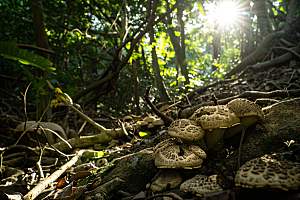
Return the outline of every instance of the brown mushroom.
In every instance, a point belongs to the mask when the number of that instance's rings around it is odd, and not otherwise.
[[[235,178],[235,182],[236,186],[240,186],[248,188],[264,188],[262,187],[279,188],[285,190],[297,190],[300,186],[300,166],[295,164],[292,162],[284,159],[282,155],[275,154],[271,155],[266,155],[262,157],[253,159],[245,163],[238,171]]]
[[[241,124],[230,128],[225,131],[224,135],[224,139],[226,139],[233,136],[242,131],[244,127],[248,128],[248,127],[257,122],[263,122],[264,120],[264,114],[262,110],[259,105],[246,99],[236,99],[231,101],[227,104],[227,108],[233,112],[240,118]]]
[[[177,142],[174,140],[167,140],[158,144],[154,149],[153,158],[155,162],[156,167],[161,168],[182,168],[187,169],[200,168],[204,158],[206,158],[206,155],[204,151],[202,152],[197,148],[188,144],[181,144]],[[201,157],[198,156],[200,155]]]
[[[173,137],[179,137],[179,138],[191,141],[195,141],[199,140],[204,137],[205,133],[201,127],[196,125],[198,124],[194,121],[186,119],[178,119],[171,123],[171,124],[168,129],[168,134],[172,136]]]
[[[164,121],[161,119],[156,119],[151,123],[154,123],[152,124],[156,126],[160,126],[164,125]]]
[[[168,169],[161,169],[155,177],[152,184],[151,184],[150,188],[154,193],[157,192],[162,192],[166,190],[169,185],[169,189],[173,189],[180,185],[181,181],[182,183],[182,178],[180,174],[177,171]]]
[[[150,123],[152,122],[157,118],[150,116],[145,119],[144,120],[144,121]]]
[[[130,116],[126,116],[123,118],[123,122],[133,121],[132,120],[134,119]]]
[[[227,109],[226,106],[222,105],[217,105],[219,106],[206,106],[202,107],[196,111],[195,111],[194,115],[191,116],[191,119],[196,121],[199,125],[200,124],[205,131],[205,142],[209,149],[215,148],[222,139],[225,131],[227,127],[228,128],[240,124],[240,120],[237,115],[233,112]]]
[[[201,196],[207,194],[218,192],[222,191],[223,189],[214,181],[209,177],[205,175],[201,175],[199,174],[197,175],[191,179],[188,180],[181,184],[180,189],[181,190],[185,192],[190,192],[197,195],[197,196]]]

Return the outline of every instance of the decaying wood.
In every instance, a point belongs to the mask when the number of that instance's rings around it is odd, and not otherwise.
[[[24,196],[24,200],[30,200],[34,199],[45,189],[50,185],[60,176],[68,169],[76,163],[78,159],[82,156],[85,151],[86,150],[80,150],[73,158],[50,176],[48,178],[41,182],[30,191]]]
[[[103,131],[101,131],[101,133],[97,135],[87,136],[83,136],[67,140],[67,141],[72,147],[72,149],[70,149],[66,143],[60,142],[52,145],[54,146],[54,147],[63,152],[69,152],[77,148],[83,148],[87,147],[92,146],[95,144],[104,144],[109,142],[114,139],[119,139],[126,135],[122,129],[114,129],[116,130],[111,129],[107,129]]]

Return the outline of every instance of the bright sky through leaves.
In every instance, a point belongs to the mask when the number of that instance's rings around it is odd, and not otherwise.
[[[224,0],[219,3],[220,4],[215,5],[213,16],[217,23],[223,26],[230,25],[234,23],[237,19],[239,11],[237,4],[233,1]]]

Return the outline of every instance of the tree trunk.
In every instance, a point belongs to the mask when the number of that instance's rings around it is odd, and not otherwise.
[[[160,99],[163,102],[169,101],[170,99],[168,94],[166,90],[164,82],[160,74],[160,70],[159,68],[157,56],[155,47],[153,47],[152,50],[152,63],[155,77],[158,90]],[[154,35],[154,31],[153,27],[151,27],[149,32],[150,36],[150,44],[152,44],[155,42]]]
[[[185,42],[185,35],[184,31],[185,31],[184,25],[184,21],[182,19],[183,12],[183,8],[178,8],[177,17],[178,15],[178,25],[180,29],[181,35],[180,33],[181,37],[180,41],[181,47],[181,62],[182,60],[181,67],[181,71],[185,78],[186,79],[185,84],[186,85],[190,84],[188,73],[187,64],[186,54],[185,47],[186,49]]]
[[[272,32],[271,22],[268,11],[268,6],[267,8],[266,1],[264,0],[257,0],[253,2],[255,3],[254,4],[253,9],[257,16],[257,25],[260,30],[260,33],[263,38],[265,36]]]
[[[42,0],[32,0],[32,4],[33,4],[32,8],[33,14],[34,32],[35,34],[36,46],[41,48],[48,49],[48,39],[45,31],[44,16],[43,9]],[[45,121],[51,117],[51,109],[52,108],[48,107],[50,103],[50,95],[40,95],[39,97],[38,112],[38,118],[39,120],[46,109],[47,109],[44,116],[43,116],[42,120]],[[43,70],[37,69],[38,75],[40,77],[51,76],[51,73],[45,70]],[[49,54],[42,52],[37,53],[47,59],[51,58],[50,57]],[[50,89],[46,86],[43,88],[47,91],[45,92],[50,92]]]
[[[139,105],[139,81],[137,72],[137,68],[136,66],[137,64],[135,60],[133,60],[132,63],[132,71],[134,78],[134,84],[135,98],[136,110],[136,114],[139,115],[141,114],[141,109]]]

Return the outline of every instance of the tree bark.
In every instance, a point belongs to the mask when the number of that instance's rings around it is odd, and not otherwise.
[[[168,94],[166,90],[164,82],[160,74],[160,70],[159,68],[157,56],[156,52],[156,48],[154,47],[152,47],[152,63],[155,77],[155,81],[158,89],[160,99],[162,102],[169,101],[170,99]],[[149,35],[150,33],[150,44],[152,44],[155,42],[154,35],[154,30],[152,26],[150,29]]]
[[[48,40],[47,35],[45,31],[44,16],[43,9],[42,0],[32,0],[33,21],[34,25],[34,30],[35,36],[36,46],[44,49],[48,49]],[[40,119],[45,110],[47,109],[44,116],[43,116],[42,120],[45,121],[51,117],[51,108],[49,107],[48,106],[50,102],[50,95],[39,95],[38,114],[38,119],[36,120]],[[37,69],[38,76],[40,77],[51,76],[51,73],[45,70]],[[44,52],[39,52],[37,53],[47,59],[51,59],[48,53]],[[50,92],[50,90],[45,85],[44,89],[46,92]]]

